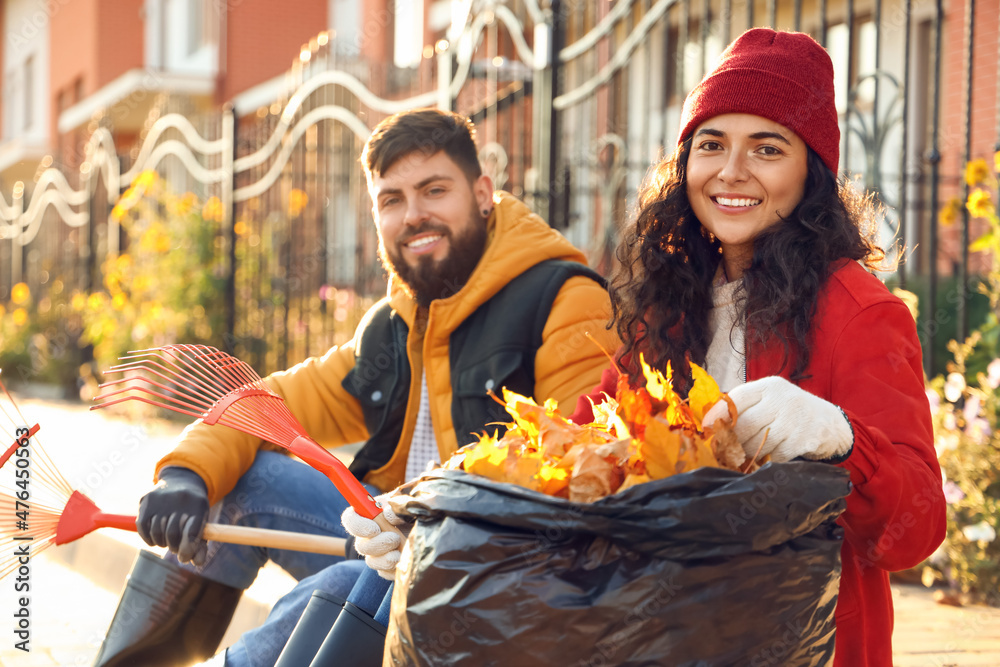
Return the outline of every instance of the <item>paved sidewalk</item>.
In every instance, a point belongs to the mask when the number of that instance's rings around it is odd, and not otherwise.
[[[138,548],[144,546],[134,533],[104,529],[63,547],[54,547],[31,560],[31,653],[15,650],[12,620],[17,598],[10,578],[0,584],[0,661],[0,667],[89,667],[113,615],[120,590]],[[81,404],[17,397],[25,416],[42,424],[41,445],[73,486],[89,495],[106,512],[135,514],[139,497],[149,488],[153,465],[168,448],[181,428],[180,424],[147,420],[131,421],[101,412],[90,412]],[[919,586],[893,584],[896,617],[894,665],[898,667],[1000,667],[1000,609],[975,606],[960,608],[935,604],[932,592]],[[291,587],[292,579],[275,566],[266,568],[243,600],[223,645],[231,644],[242,630],[257,625],[263,618],[271,603]]]

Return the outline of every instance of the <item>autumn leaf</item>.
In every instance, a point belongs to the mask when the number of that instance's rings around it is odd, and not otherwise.
[[[481,434],[477,443],[464,447],[444,464],[446,468],[462,470],[576,502],[590,502],[635,485],[704,467],[724,467],[736,470],[753,468],[732,430],[737,416],[735,405],[705,370],[691,363],[692,387],[684,400],[672,388],[672,372],[668,363],[664,373],[651,368],[640,358],[646,385],[634,387],[627,376],[620,375],[615,397],[593,407],[594,422],[580,426],[561,416],[555,401],[548,400],[543,404],[503,388],[503,405],[513,419],[503,436]],[[729,417],[710,425],[702,425],[706,411],[721,399],[729,406]]]
[[[719,401],[722,393],[716,381],[701,367],[691,362],[690,366],[694,383],[688,395],[688,401],[691,413],[695,419],[700,429],[704,415],[713,405]]]

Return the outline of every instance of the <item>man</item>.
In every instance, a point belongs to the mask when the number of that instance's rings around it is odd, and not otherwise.
[[[389,117],[375,129],[362,154],[380,240],[380,258],[389,273],[389,295],[366,314],[352,341],[266,379],[311,436],[326,447],[365,441],[350,469],[375,492],[388,491],[447,458],[491,423],[508,419],[489,393],[502,387],[572,407],[577,397],[596,385],[618,340],[606,327],[611,307],[601,279],[586,267],[584,256],[512,195],[496,191],[478,164],[473,125],[463,116],[438,110],[417,110]],[[221,427],[196,423],[185,430],[176,449],[157,464],[157,486],[142,499],[137,522],[140,534],[149,545],[167,546],[184,565],[142,558],[134,569],[96,664],[100,665],[171,665],[212,655],[240,596],[269,558],[303,582],[276,604],[263,632],[250,633],[226,653],[225,665],[272,665],[314,588],[308,578],[340,560],[334,557],[205,542],[199,536],[205,521],[345,536],[339,518],[347,504],[324,475],[272,450],[258,439]],[[145,576],[158,583],[170,567],[183,584],[172,584],[170,593],[150,602]],[[343,582],[323,580],[330,592],[345,597],[359,571]]]

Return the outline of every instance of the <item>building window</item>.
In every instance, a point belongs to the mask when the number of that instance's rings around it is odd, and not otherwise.
[[[34,79],[35,73],[34,60],[34,56],[29,56],[26,60],[24,66],[24,107],[23,130],[27,131],[31,128],[34,115]]]
[[[187,28],[188,34],[186,55],[191,55],[200,49],[204,42],[204,4],[203,0],[188,0],[188,15]]]
[[[421,61],[423,48],[424,26],[424,8],[422,0],[414,2],[397,2],[395,8],[394,40],[393,49],[395,67],[410,68],[417,67]]]

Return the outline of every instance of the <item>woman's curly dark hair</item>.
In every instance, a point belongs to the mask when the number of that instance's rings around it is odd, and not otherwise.
[[[688,360],[703,366],[710,342],[709,315],[712,305],[712,282],[722,257],[720,243],[702,227],[691,207],[686,194],[686,166],[691,144],[687,139],[672,156],[659,164],[640,193],[637,219],[626,230],[616,254],[620,263],[609,284],[614,317],[612,323],[624,343],[619,358],[625,372],[639,378],[639,352],[655,368],[664,369],[669,361],[675,372],[675,387],[685,393],[689,376]],[[794,359],[792,378],[801,378],[809,362],[809,326],[821,288],[834,261],[845,258],[860,261],[871,270],[892,269],[876,239],[878,219],[872,198],[862,196],[846,183],[839,183],[817,155],[809,148],[804,198],[786,219],[762,232],[755,240],[751,266],[744,272],[742,286],[737,288],[738,324],[745,328],[747,344],[766,341],[773,335],[785,350],[785,364]]]

